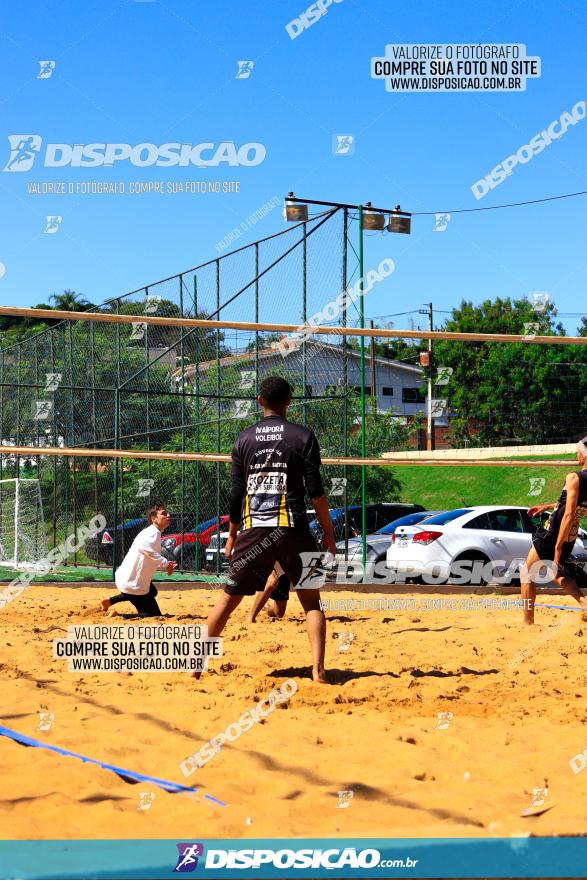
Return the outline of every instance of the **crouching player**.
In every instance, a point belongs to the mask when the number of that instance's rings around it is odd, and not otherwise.
[[[152,578],[156,571],[166,570],[170,576],[178,565],[174,562],[170,562],[160,554],[162,533],[169,525],[170,517],[164,505],[155,504],[147,512],[148,525],[137,535],[119,568],[116,570],[115,581],[119,593],[107,599],[102,600],[102,608],[106,612],[112,605],[129,600],[141,616],[159,616],[161,612],[156,600],[157,590],[152,582]]]

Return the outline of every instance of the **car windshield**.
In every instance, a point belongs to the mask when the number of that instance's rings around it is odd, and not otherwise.
[[[468,513],[472,512],[472,509],[464,508],[462,509],[457,509],[433,516],[426,520],[426,525],[444,525]]]

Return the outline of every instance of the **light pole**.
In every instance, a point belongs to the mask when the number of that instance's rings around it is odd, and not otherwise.
[[[359,288],[361,292],[359,298],[359,321],[361,330],[365,328],[364,302],[363,292],[364,288],[364,229],[381,230],[385,228],[390,232],[408,234],[411,230],[411,213],[402,211],[398,204],[393,209],[373,207],[371,203],[356,205],[345,203],[299,198],[290,191],[284,201],[284,219],[294,222],[307,221],[308,217],[307,205],[313,205],[328,208],[358,211],[359,229]],[[365,387],[365,336],[360,336],[360,377],[361,383],[360,406],[361,436],[361,458],[366,459],[366,410]],[[367,536],[366,527],[366,465],[361,463],[361,498],[362,564],[363,583],[366,576]],[[371,385],[373,394],[373,360],[371,366]],[[385,222],[385,214],[389,215],[387,226]]]
[[[361,408],[361,456],[364,461],[366,457],[366,412],[365,389],[365,337],[361,334],[360,341],[360,358],[361,392],[360,404]],[[358,207],[359,217],[359,281],[360,285],[359,308],[360,329],[364,329],[365,325],[364,318],[364,299],[363,295],[364,283],[364,251],[363,244],[364,240],[363,223],[363,205]],[[366,468],[363,462],[361,466],[361,509],[362,557],[362,581],[365,582],[366,572],[366,549],[367,545],[366,530]]]

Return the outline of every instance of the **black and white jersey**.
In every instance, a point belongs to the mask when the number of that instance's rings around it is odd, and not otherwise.
[[[566,542],[574,542],[578,533],[580,519],[587,514],[587,470],[575,471],[579,478],[579,490],[576,510],[571,525],[568,537]],[[567,491],[565,486],[554,510],[544,527],[545,534],[558,539],[561,523],[566,509]]]
[[[321,462],[319,444],[312,431],[299,424],[274,416],[267,416],[241,433],[236,440],[232,452],[232,485],[230,509],[230,519],[232,523],[242,523],[242,529],[258,527],[293,527],[308,524],[306,514],[305,491],[311,499],[324,495],[324,489],[320,473]]]

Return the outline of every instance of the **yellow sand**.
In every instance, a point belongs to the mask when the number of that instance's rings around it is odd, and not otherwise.
[[[225,630],[224,657],[198,682],[181,673],[69,674],[65,662],[52,659],[52,642],[69,624],[104,622],[102,613],[86,614],[111,587],[32,587],[0,612],[1,663],[0,708],[2,724],[44,741],[136,771],[184,783],[178,764],[287,678],[295,678],[299,689],[290,702],[227,746],[187,782],[200,788],[198,797],[169,794],[150,784],[129,785],[106,770],[42,750],[26,748],[0,736],[0,836],[6,838],[161,838],[341,836],[435,837],[576,834],[587,831],[587,771],[573,775],[568,760],[586,748],[587,628],[580,613],[542,610],[534,627],[522,627],[519,611],[354,611],[328,613],[327,664],[333,685],[315,686],[308,677],[309,653],[303,615],[294,594],[284,620],[271,622],[264,614],[254,626],[245,621],[251,602],[246,598]],[[217,592],[187,589],[160,594],[162,611],[170,622],[202,622]],[[536,818],[519,817],[531,803],[533,789],[547,786],[549,811]],[[349,652],[338,652],[338,631],[355,633]],[[56,715],[50,731],[39,731],[39,711]],[[138,810],[140,792],[155,793],[150,810]],[[349,808],[337,808],[339,790],[355,793]],[[439,712],[453,712],[448,729],[437,729]],[[221,807],[201,797],[208,793],[228,804]],[[520,664],[514,659],[523,648],[529,653]],[[337,593],[337,599],[358,594]]]

